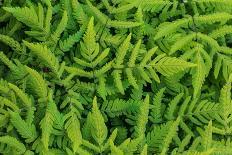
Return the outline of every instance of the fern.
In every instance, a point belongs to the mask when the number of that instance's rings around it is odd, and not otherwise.
[[[97,103],[97,98],[95,97],[93,101],[93,105],[92,110],[90,117],[91,123],[91,134],[93,138],[94,138],[98,145],[102,145],[107,136],[107,128],[104,122],[104,120],[101,113],[98,108]]]
[[[144,103],[143,107],[141,104],[140,106],[139,113],[138,111],[138,116],[135,128],[135,137],[137,137],[137,138],[141,136],[141,137],[145,137],[146,125],[148,121],[149,105],[149,96],[147,95],[145,99],[143,105]]]
[[[28,80],[29,82],[29,84],[31,88],[35,93],[37,97],[44,99],[47,97],[48,91],[47,85],[42,76],[36,71],[26,66],[26,68],[25,66],[27,72],[28,72],[30,76]]]
[[[178,128],[178,124],[179,124],[180,119],[179,117],[176,121],[172,122],[171,121],[166,124],[164,124],[160,126],[156,126],[151,132],[147,134],[147,138],[148,146],[150,146],[152,152],[160,152],[160,154],[165,154],[168,150],[168,148],[170,144],[172,139],[176,134]],[[161,134],[158,135],[154,134],[157,132]]]
[[[30,27],[31,27],[31,31],[27,31],[26,33],[30,36],[34,37],[39,40],[44,40],[49,36],[50,32],[50,23],[52,15],[52,8],[50,7],[49,6],[45,18],[44,15],[44,9],[40,3],[38,6],[38,12],[36,11],[37,9],[33,6],[26,7],[22,8],[16,7],[15,8],[9,7],[5,7],[4,9],[9,12],[13,14],[18,20],[22,22],[26,25]]]
[[[40,124],[40,128],[41,126],[42,132],[41,139],[45,149],[48,150],[49,144],[49,140],[53,130],[53,126],[55,121],[55,114],[57,112],[57,108],[54,102],[51,97],[52,97],[50,92],[49,99],[49,104],[47,105],[46,112],[44,117],[41,121]],[[55,113],[54,112],[55,110]]]
[[[58,72],[59,70],[59,62],[53,53],[45,46],[43,46],[39,44],[35,44],[24,41],[24,44],[37,56],[38,56],[39,60],[40,58],[42,62],[43,61],[46,66],[51,68],[51,69],[54,73],[55,74],[59,77],[60,76]]]
[[[78,119],[76,115],[75,108],[71,107],[70,110],[70,111],[65,117],[67,121],[65,124],[65,126],[68,136],[72,142],[73,144],[73,148],[74,154],[76,151],[77,153],[80,145],[81,145],[82,141],[82,136],[80,130],[80,124]]]
[[[135,154],[148,155],[152,154],[163,155],[182,155],[232,154],[231,143],[232,129],[231,124],[232,116],[231,105],[232,59],[231,34],[232,4],[231,0],[104,0],[43,0],[39,1],[25,0],[16,1],[5,0],[0,2],[0,129],[0,154],[23,154],[27,155],[38,154],[45,155],[56,154],[81,155],[100,154],[131,155]]]
[[[4,153],[8,153],[23,154],[26,150],[26,148],[24,144],[19,141],[15,138],[10,136],[1,136],[0,138],[1,148],[1,152]]]
[[[23,138],[25,138],[27,143],[29,143],[33,141],[37,138],[37,134],[36,129],[34,125],[35,124],[28,124],[23,120],[22,119],[19,114],[14,112],[10,112],[11,120],[11,122]]]

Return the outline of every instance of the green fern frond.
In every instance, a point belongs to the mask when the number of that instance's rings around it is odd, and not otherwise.
[[[141,106],[141,105],[140,101],[131,100],[125,101],[127,100],[117,99],[116,100],[112,100],[109,102],[105,101],[105,103],[104,101],[101,107],[101,111],[103,111],[107,113],[110,117],[114,117],[118,116],[129,113],[128,114],[137,112]]]
[[[68,15],[66,11],[64,10],[61,21],[60,22],[57,26],[56,30],[51,34],[51,38],[50,40],[54,43],[52,44],[56,44],[59,39],[61,34],[65,29],[68,23]]]
[[[26,70],[30,76],[28,79],[28,84],[32,91],[34,91],[35,95],[39,98],[44,99],[46,99],[48,93],[47,84],[44,80],[42,76],[36,71],[26,66],[25,67]]]
[[[28,7],[24,7],[22,8],[18,7],[12,8],[14,7],[4,7],[4,9],[8,12],[12,13],[16,18],[16,19],[20,21],[26,25],[30,27],[31,27],[31,31],[26,31],[26,35],[27,34],[30,36],[42,41],[46,40],[46,39],[50,34],[50,29],[52,14],[52,10],[51,6],[48,6],[47,12],[45,18],[44,17],[44,10],[40,3],[38,5],[38,11],[37,13],[37,8],[34,7],[36,6],[31,5]]]
[[[89,9],[93,14],[104,26],[105,23],[107,27],[122,28],[129,28],[136,27],[141,25],[141,23],[135,22],[126,21],[122,21],[112,20],[100,11],[99,9],[92,5],[90,1],[88,0],[86,1],[88,6],[89,6]]]
[[[222,12],[217,12],[219,13],[215,13],[207,15],[201,15],[199,16],[197,15],[193,17],[195,23],[198,24],[212,24],[216,22],[226,22],[232,18],[232,15],[228,13]]]
[[[155,95],[153,99],[152,106],[149,119],[154,123],[158,123],[162,122],[163,118],[162,117],[163,113],[162,115],[162,99],[164,94],[165,88],[163,88],[159,90]]]
[[[166,153],[168,150],[168,148],[172,140],[177,133],[178,127],[180,121],[180,117],[179,119],[178,117],[176,121],[170,121],[166,124],[163,124],[159,126],[155,126],[153,130],[147,134],[147,138],[148,150],[149,148],[151,152],[158,152],[161,154],[166,154]],[[161,134],[156,134],[156,133],[160,133]]]
[[[95,97],[93,101],[93,105],[92,110],[90,117],[91,121],[91,134],[94,139],[97,143],[97,144],[101,146],[106,138],[107,138],[107,135],[108,131],[106,126],[104,122],[104,119],[99,109],[98,110],[97,102],[97,98]]]
[[[86,14],[85,14],[83,9],[81,5],[78,1],[74,0],[71,1],[73,11],[73,15],[74,17],[77,21],[78,22],[81,24],[85,25],[88,23],[86,23],[88,20],[88,18]]]
[[[121,143],[119,147],[122,151],[123,149],[124,154],[132,154],[136,153],[136,152],[140,146],[139,146],[143,141],[142,142],[143,138],[144,137],[138,137],[140,138],[130,139],[131,138],[126,139],[123,143]]]
[[[168,22],[160,24],[158,28],[158,32],[157,32],[155,37],[153,38],[156,40],[161,39],[159,38],[165,37],[175,32],[181,27],[187,27],[189,23],[191,20],[191,18],[182,18],[184,19],[180,19],[173,22],[169,23]]]
[[[222,106],[222,110],[221,113],[222,111],[221,115],[222,115],[224,120],[226,120],[229,116],[231,114],[231,110],[230,110],[232,98],[231,97],[231,81],[228,81],[221,90],[220,95],[219,101]]]
[[[8,146],[9,148],[10,146],[10,151],[5,153],[9,153],[13,150],[15,150],[14,153],[19,154],[24,154],[26,152],[26,148],[24,144],[19,141],[15,138],[10,136],[1,136],[0,138],[0,142],[1,144],[5,144],[7,146],[0,146],[2,147],[6,147],[4,148],[9,150]]]
[[[17,19],[25,24],[30,27],[35,28],[33,29],[38,29],[43,30],[43,26],[39,21],[39,16],[38,18],[36,11],[34,10],[36,9],[31,6],[29,7],[23,7],[25,8],[15,7],[17,8],[4,7],[4,11],[5,10],[8,12],[12,13]]]
[[[67,134],[69,138],[72,141],[73,147],[72,146],[74,153],[78,152],[79,146],[81,145],[82,141],[82,137],[80,129],[80,125],[79,121],[77,117],[77,114],[75,112],[75,108],[71,106],[69,113],[66,114],[65,118],[66,122],[65,124],[65,128],[67,132]]]
[[[146,145],[148,144],[144,145],[142,152],[141,151],[140,155],[147,155],[148,153],[147,148],[148,146]]]
[[[115,65],[116,67],[120,67],[121,64],[122,66],[123,61],[129,47],[130,42],[131,38],[131,34],[130,33],[119,48],[117,54],[117,56],[115,61]]]
[[[113,155],[124,155],[123,151],[119,149],[119,148],[114,145],[112,141],[110,141],[110,145],[111,153]]]
[[[10,83],[8,83],[9,88],[13,90],[22,101],[25,106],[29,108],[32,106],[32,101],[30,97],[24,92],[15,85]]]
[[[20,111],[19,107],[13,102],[10,100],[4,97],[0,96],[1,104],[0,102],[1,107],[5,107],[3,106],[10,108],[10,110],[14,111],[18,111],[16,112]]]
[[[148,121],[149,109],[149,96],[148,94],[144,100],[143,104],[141,104],[139,109],[137,118],[136,125],[134,128],[135,128],[134,137],[138,138],[139,137],[145,137],[146,125]]]
[[[196,68],[192,69],[192,71],[193,81],[192,81],[194,89],[194,97],[196,97],[199,93],[203,84],[207,73],[206,72],[206,67],[204,63],[204,61],[200,54],[201,53],[197,53],[195,62],[197,66]]]
[[[46,109],[45,115],[43,119],[42,119],[40,123],[40,127],[42,131],[41,139],[45,149],[48,150],[49,144],[49,140],[53,130],[53,128],[55,121],[55,117],[57,110],[58,112],[56,105],[52,99],[51,93],[50,91],[48,103]]]
[[[209,119],[214,120],[218,114],[220,114],[221,109],[218,109],[219,105],[220,104],[217,104],[210,102],[206,100],[200,101],[198,104],[198,102],[193,100],[190,104],[190,105],[185,115],[185,117],[186,117],[194,123],[200,125],[203,123],[208,123]]]
[[[176,51],[180,50],[185,46],[191,42],[196,36],[196,34],[192,33],[187,35],[182,37],[171,46],[170,49],[169,55],[171,55],[175,53]]]
[[[50,50],[47,46],[43,46],[43,45],[37,43],[37,44],[26,42],[28,41],[23,41],[26,46],[31,50],[31,52],[37,56],[44,64],[45,65],[50,68],[51,68],[51,69],[55,75],[59,78],[59,74],[58,74],[60,67],[59,62],[57,58]]]
[[[232,32],[232,26],[228,25],[225,25],[217,29],[212,31],[209,35],[211,37],[215,39],[221,37],[226,36],[224,35],[231,34]]]
[[[19,53],[23,53],[24,51],[22,47],[19,42],[10,37],[6,35],[1,35],[0,33],[0,41],[11,47],[14,51]]]
[[[213,10],[221,12],[226,12],[231,13],[231,9],[230,9],[232,5],[231,1],[229,0],[203,0],[199,1],[197,0],[192,1],[194,2],[198,5],[199,9],[204,10],[204,12],[207,8],[211,8],[211,10]]]
[[[24,79],[24,78],[26,75],[26,73],[24,67],[20,62],[16,60],[14,64],[11,60],[10,62],[9,58],[2,52],[0,52],[0,59],[10,70],[12,74],[10,78],[11,79],[17,80]]]
[[[84,33],[80,30],[81,31],[78,31],[72,35],[71,35],[66,39],[64,41],[60,41],[59,44],[61,50],[65,52],[69,51],[74,45],[75,43],[79,42],[83,34]]]
[[[196,64],[190,63],[174,57],[166,57],[162,58],[159,62],[154,65],[154,68],[159,72],[165,76],[169,76],[174,74],[175,73],[179,73],[177,72],[183,71],[189,68],[196,67]]]
[[[175,118],[174,115],[177,105],[180,101],[184,94],[182,93],[178,94],[169,104],[169,107],[165,110],[167,110],[165,115],[166,119],[171,120],[173,120]]]
[[[27,140],[24,140],[28,143],[32,142],[37,138],[37,134],[35,125],[33,124],[27,124],[21,117],[18,113],[14,112],[10,112],[10,120],[13,125],[21,136]]]

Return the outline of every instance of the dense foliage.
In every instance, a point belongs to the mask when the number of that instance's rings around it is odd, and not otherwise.
[[[39,154],[46,155],[53,154],[72,155],[76,154],[83,155],[97,154],[128,155],[138,154],[145,155],[156,154],[189,155],[232,154],[232,101],[231,94],[232,72],[232,0],[227,0],[1,0],[0,5],[0,129],[0,153],[8,155],[23,154],[28,155]]]

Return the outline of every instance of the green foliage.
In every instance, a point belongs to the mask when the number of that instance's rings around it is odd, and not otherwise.
[[[231,93],[232,75],[232,0],[80,0],[20,0],[16,1],[8,0],[0,1],[0,154],[7,155],[21,154],[26,155],[54,155],[59,154],[66,155],[132,155],[136,154],[145,155],[193,155],[232,155],[232,143],[231,139],[232,131],[232,97]]]

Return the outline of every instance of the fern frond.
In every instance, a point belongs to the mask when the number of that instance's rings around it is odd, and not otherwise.
[[[15,85],[10,83],[8,83],[9,88],[13,90],[22,101],[25,106],[29,108],[30,107],[32,106],[32,102],[30,97],[24,92]]]
[[[114,81],[115,83],[117,88],[121,94],[124,94],[124,90],[123,85],[121,78],[122,71],[120,70],[116,70],[112,72],[112,77],[113,75]]]
[[[194,2],[198,5],[199,9],[203,10],[204,11],[207,9],[205,8],[210,8],[212,10],[222,12],[226,12],[231,13],[231,9],[230,9],[232,5],[231,1],[229,0],[204,0],[198,1],[200,0],[193,0],[193,2]]]
[[[207,126],[205,131],[204,134],[202,141],[202,144],[204,148],[204,150],[207,150],[211,148],[212,142],[212,122],[211,120],[208,124],[208,126]]]
[[[91,71],[88,72],[78,68],[74,67],[67,67],[66,65],[65,70],[73,76],[77,75],[78,76],[84,77],[93,78],[94,76],[93,72]]]
[[[220,48],[218,44],[217,41],[210,37],[206,35],[201,33],[197,33],[196,35],[198,39],[199,39],[205,42],[210,45],[213,49],[217,50],[221,49]]]
[[[223,87],[221,90],[220,95],[219,101],[222,106],[222,110],[221,113],[222,111],[221,115],[222,115],[224,120],[226,120],[231,113],[231,100],[232,102],[231,95],[231,81],[228,81]]]
[[[232,18],[232,15],[228,13],[224,12],[216,12],[218,13],[214,13],[207,15],[201,15],[199,16],[197,15],[192,18],[194,18],[194,22],[197,24],[212,24],[216,22],[226,22]]]
[[[86,0],[87,4],[88,5],[90,9],[89,9],[93,14],[104,26],[105,23],[107,27],[123,28],[129,28],[136,27],[141,25],[141,23],[135,22],[126,21],[122,21],[112,20],[104,14],[97,8],[94,6],[93,6],[89,0]]]
[[[65,52],[69,51],[74,45],[75,43],[79,42],[83,34],[84,33],[80,30],[81,31],[78,31],[72,35],[71,35],[66,39],[64,41],[60,41],[59,44],[61,50]]]
[[[149,96],[148,94],[144,100],[143,104],[141,104],[139,109],[136,123],[134,135],[136,138],[141,137],[145,137],[146,125],[148,121],[149,109]]]
[[[66,114],[65,119],[66,120],[65,127],[67,134],[69,138],[72,141],[73,147],[72,146],[74,153],[78,152],[79,146],[81,145],[82,141],[82,137],[80,129],[80,124],[75,111],[75,108],[71,106],[69,113]]]
[[[14,68],[16,68],[15,64],[12,63],[3,52],[0,52],[0,57],[1,61],[11,69],[14,70]]]
[[[10,100],[4,97],[0,96],[1,104],[0,102],[1,107],[7,106],[6,107],[10,108],[10,110],[18,112],[19,111],[20,111],[19,107],[14,103]]]
[[[98,45],[95,40],[96,32],[95,34],[94,25],[94,19],[92,16],[91,19],[89,21],[87,29],[83,38],[84,43],[81,43],[81,53],[83,57],[89,61],[91,61],[98,55],[99,49]]]
[[[18,7],[13,8],[9,7],[4,7],[4,10],[13,14],[13,16],[15,16],[18,20],[22,22],[28,26],[34,28],[34,29],[38,29],[43,30],[43,26],[39,21],[37,14],[35,10],[31,5],[30,7],[26,7],[22,8]]]
[[[123,151],[121,150],[113,144],[112,140],[111,139],[110,144],[111,154],[114,155],[124,155]]]
[[[124,114],[128,114],[133,113],[138,111],[141,104],[140,102],[142,101],[128,100],[128,101],[120,99],[115,99],[117,100],[112,100],[108,102],[108,101],[103,102],[102,106],[101,107],[101,111],[103,111],[107,113],[110,117],[114,117],[119,116]]]
[[[14,153],[19,154],[24,154],[26,152],[26,148],[24,144],[19,141],[15,138],[10,136],[1,136],[0,138],[0,142],[1,144],[5,144],[7,146],[0,146],[3,147],[7,150],[8,149],[8,150],[10,149],[10,151],[15,150]],[[6,148],[9,147],[10,147],[10,148]]]
[[[143,142],[143,137],[140,137],[135,139],[129,139],[131,138],[126,139],[122,144],[120,144],[119,148],[126,154],[134,154],[137,152],[135,151],[139,149],[139,145]]]
[[[181,49],[192,41],[196,36],[196,34],[192,33],[193,34],[189,34],[187,35],[182,37],[173,44],[170,49],[169,55],[170,55],[174,54],[177,50],[181,50]]]
[[[32,37],[36,38],[36,39],[41,41],[45,41],[46,39],[50,34],[50,29],[52,14],[52,10],[51,6],[48,6],[48,7],[45,19],[44,16],[44,12],[43,8],[39,2],[38,9],[38,13],[36,7],[32,5],[31,5],[28,7],[24,7],[22,8],[18,7],[12,8],[14,7],[4,7],[4,9],[8,12],[12,13],[16,18],[16,19],[20,21],[26,25],[30,27],[31,27],[31,31],[26,31],[26,35],[27,34]]]
[[[232,69],[232,67],[230,67],[231,65],[231,60],[230,56],[228,56],[224,54],[217,53],[217,58],[215,62],[214,70],[214,74],[215,78],[218,78],[219,72],[221,72],[225,80],[226,78],[226,81],[229,77],[229,75]]]
[[[43,46],[42,44],[35,43],[37,44],[26,42],[28,41],[23,41],[23,42],[33,53],[34,54],[42,61],[43,61],[44,65],[45,65],[50,68],[51,68],[51,69],[55,75],[59,76],[58,73],[60,66],[59,67],[59,62],[57,58],[50,50],[47,46]]]
[[[140,4],[139,3],[140,7],[144,10],[142,11],[148,11],[152,12],[157,13],[163,9],[166,7],[164,6],[169,6],[173,3],[172,2],[164,0],[160,1],[153,1],[149,0],[145,0],[141,2],[139,0]]]
[[[40,98],[45,99],[47,96],[48,92],[47,85],[42,76],[36,71],[26,66],[25,67],[26,71],[29,73],[30,77],[28,79],[28,84],[32,91],[33,90],[35,94],[38,98]]]
[[[104,119],[99,109],[98,108],[97,103],[97,99],[95,96],[93,100],[93,104],[92,111],[90,116],[91,122],[91,134],[94,139],[97,143],[97,144],[101,146],[106,138],[107,138],[107,135],[108,131],[106,126],[104,122]]]
[[[163,88],[159,90],[155,95],[153,99],[152,107],[151,110],[149,119],[154,123],[158,123],[162,122],[162,118],[163,120],[162,115],[163,115],[162,112],[162,99],[164,94],[165,88]]]
[[[180,101],[184,94],[182,93],[179,94],[172,100],[171,101],[169,104],[169,107],[165,110],[167,110],[165,116],[168,120],[173,120],[175,118],[174,115],[177,105]]]
[[[132,33],[131,35],[131,32],[123,42],[121,46],[118,48],[117,54],[115,62],[115,67],[120,67],[120,65],[122,65],[124,58],[128,50],[130,43]]]
[[[212,31],[209,35],[211,37],[215,39],[221,37],[226,36],[224,35],[231,34],[232,32],[232,26],[228,25],[225,25],[217,29]]]
[[[53,128],[55,121],[55,115],[57,111],[57,109],[56,105],[52,99],[51,93],[49,94],[49,98],[48,102],[50,103],[47,104],[46,111],[44,118],[42,119],[40,123],[40,127],[42,131],[41,139],[45,149],[48,150],[49,144],[49,140],[53,130]]]
[[[174,74],[175,73],[179,73],[177,72],[183,71],[189,68],[196,67],[196,64],[195,64],[188,62],[185,61],[174,57],[165,57],[163,58],[155,64],[154,63],[154,68],[159,72],[165,76],[169,76]],[[152,63],[151,65],[153,65]]]
[[[200,54],[201,53],[197,53],[195,61],[195,64],[198,66],[195,68],[193,68],[191,73],[193,78],[193,81],[192,81],[194,89],[194,97],[196,97],[199,93],[203,84],[207,74],[206,71],[206,67],[204,63],[204,61]]]
[[[10,37],[9,36],[0,34],[0,41],[11,47],[14,51],[19,53],[23,53],[24,51],[19,42]]]
[[[147,139],[148,149],[152,152],[158,152],[161,154],[166,154],[166,153],[168,150],[168,148],[172,140],[177,133],[178,127],[180,120],[180,118],[177,118],[176,121],[170,121],[166,124],[163,124],[159,126],[155,126],[153,130],[147,134]],[[155,134],[158,133],[160,134]]]
[[[210,102],[206,100],[201,100],[197,105],[197,101],[193,101],[191,102],[187,111],[184,116],[186,117],[194,123],[200,125],[202,125],[202,123],[208,123],[210,119],[213,120],[216,118],[216,115],[220,114],[221,109],[217,109],[219,108],[219,104],[217,104]]]
[[[78,22],[81,24],[86,25],[87,23],[85,22],[89,21],[88,18],[89,17],[85,14],[83,9],[81,5],[78,1],[74,0],[71,1],[73,11],[73,15],[74,17],[77,21]]]
[[[163,37],[165,37],[175,32],[180,28],[183,27],[187,27],[189,23],[191,20],[191,18],[182,18],[184,19],[180,19],[173,22],[168,23],[168,22],[163,23],[159,25],[158,30],[158,31],[155,36],[154,39],[157,40]]]
[[[27,124],[21,117],[18,113],[14,112],[10,112],[10,117],[11,122],[21,136],[27,140],[24,140],[28,143],[32,142],[37,138],[37,134],[35,125],[33,124]]]
[[[137,27],[141,25],[142,25],[142,23],[136,22],[123,21],[119,21],[111,20],[107,22],[107,26],[109,27],[120,28],[130,28]]]
[[[147,144],[145,144],[141,153],[139,154],[142,155],[147,155],[148,154],[147,147],[148,147]]]
[[[61,34],[65,29],[68,23],[68,15],[66,11],[64,10],[62,17],[62,18],[56,29],[51,35],[51,41],[54,43],[52,44],[56,44],[59,39]]]

